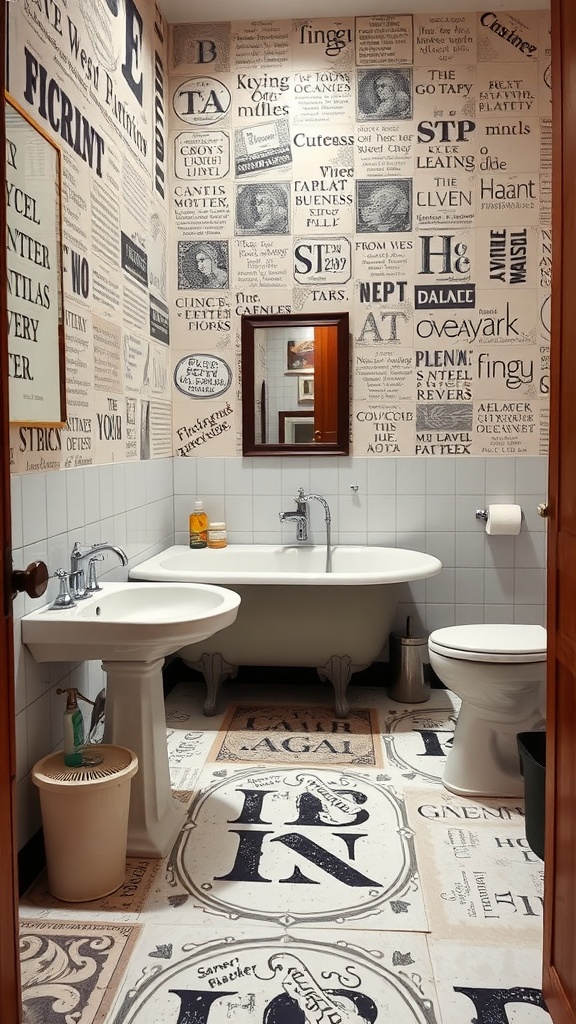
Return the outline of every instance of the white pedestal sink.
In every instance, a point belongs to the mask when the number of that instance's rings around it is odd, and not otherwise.
[[[100,592],[68,609],[43,607],[22,618],[22,637],[37,662],[100,660],[107,675],[107,691],[104,742],[128,747],[138,755],[139,768],[132,780],[127,855],[162,858],[168,854],[185,819],[185,808],[171,797],[162,680],[162,668],[165,657],[188,644],[201,641],[234,622],[240,602],[240,595],[221,587],[199,584],[151,583],[103,583]]]

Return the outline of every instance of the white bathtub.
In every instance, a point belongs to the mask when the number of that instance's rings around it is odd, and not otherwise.
[[[187,665],[203,672],[207,685],[206,715],[215,714],[218,691],[224,679],[235,675],[239,665],[313,667],[334,686],[336,710],[340,718],[347,714],[346,690],[352,673],[370,666],[386,643],[394,619],[400,584],[436,575],[442,568],[441,562],[433,556],[413,550],[378,547],[334,546],[332,556],[332,572],[325,573],[326,547],[321,545],[231,545],[225,548],[192,550],[185,546],[173,546],[130,569],[130,579],[220,584],[239,593],[242,600],[235,623],[205,641],[185,647],[178,654]]]

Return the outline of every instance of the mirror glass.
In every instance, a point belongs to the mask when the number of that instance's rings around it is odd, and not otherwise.
[[[331,314],[298,314],[243,316],[241,326],[243,455],[306,454],[328,454],[347,455],[349,451],[349,330],[348,313]]]

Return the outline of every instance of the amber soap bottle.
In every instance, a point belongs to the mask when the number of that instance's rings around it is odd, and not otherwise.
[[[207,548],[208,517],[203,508],[203,501],[195,501],[194,509],[189,518],[189,545],[191,549]]]

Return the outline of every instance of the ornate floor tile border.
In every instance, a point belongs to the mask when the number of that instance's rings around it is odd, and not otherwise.
[[[169,927],[146,925],[122,989],[115,1001],[109,1024],[216,1024],[231,1020],[243,1024],[282,1024],[300,1021],[337,1021],[347,1024],[377,1021],[392,1021],[396,1024],[434,1024],[438,1020],[436,994],[425,936],[418,934],[369,934],[342,932],[336,942],[332,933],[321,930],[313,934],[266,934],[240,926],[231,934],[226,926],[211,928]]]
[[[83,1024],[104,1024],[115,995],[127,968],[140,929],[138,925],[120,924],[63,922],[30,919],[21,923],[20,952],[24,1017],[27,1024],[70,1024],[77,1021]]]
[[[235,768],[212,765],[203,770],[190,810],[188,820],[148,900],[146,912],[159,915],[170,908],[173,921],[201,922],[208,915],[247,922],[288,927],[305,926],[426,931],[428,926],[418,876],[412,830],[408,823],[402,794],[385,783],[380,772],[311,768]]]
[[[378,715],[374,709],[353,707],[345,719],[337,718],[333,707],[310,704],[286,705],[252,703],[231,705],[208,757],[208,761],[219,762],[333,766],[337,765],[381,767],[382,757],[380,748]]]

